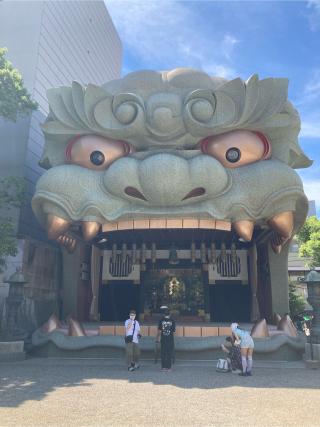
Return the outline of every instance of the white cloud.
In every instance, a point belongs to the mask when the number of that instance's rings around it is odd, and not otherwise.
[[[142,62],[151,68],[169,68],[177,66],[193,67],[202,69],[210,73],[220,73],[221,76],[230,78],[235,77],[236,73],[232,65],[232,55],[236,45],[241,42],[233,35],[229,33],[218,33],[213,39],[208,36],[197,13],[197,5],[192,2],[175,2],[167,0],[155,1],[137,1],[107,0],[106,5],[125,47],[129,52],[131,57],[136,57],[138,62]],[[161,64],[169,64],[164,66]]]
[[[300,137],[320,138],[320,69],[313,70],[309,79],[305,84],[304,89],[300,98],[293,104],[300,109],[302,118],[301,129]]]
[[[310,30],[314,32],[318,31],[320,28],[320,0],[311,0],[307,3],[308,9],[309,7],[310,13],[308,14],[309,26]]]
[[[317,93],[319,96],[320,92],[320,69],[317,69],[313,71],[313,74],[310,80],[307,84],[305,88],[306,93]]]
[[[239,43],[240,41],[233,36],[229,34],[226,34],[223,39],[222,44],[222,51],[227,59],[231,59],[231,56],[233,52],[235,45]]]
[[[320,69],[318,68],[310,71],[308,80],[305,82],[303,90],[300,97],[296,100],[294,102],[295,105],[301,107],[307,107],[311,105],[314,109],[313,103],[317,102],[320,97]],[[316,108],[318,105],[316,103]]]
[[[317,115],[312,115],[306,118],[306,120],[302,120],[301,127],[300,137],[313,138],[320,138],[320,113]]]

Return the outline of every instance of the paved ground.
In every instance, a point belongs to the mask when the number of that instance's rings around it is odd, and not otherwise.
[[[178,362],[171,373],[159,372],[159,366],[147,361],[139,372],[128,373],[120,361],[105,360],[30,359],[22,362],[0,363],[0,426],[7,426],[167,426],[282,426],[320,426],[320,370],[305,370],[303,363],[295,362],[279,363],[273,362],[267,363],[257,362],[253,377],[243,378],[233,374],[217,373],[210,362]]]

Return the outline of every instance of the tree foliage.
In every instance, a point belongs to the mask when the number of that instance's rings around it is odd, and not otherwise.
[[[8,256],[15,256],[17,253],[17,247],[14,222],[10,215],[13,208],[20,208],[25,202],[25,186],[23,178],[15,177],[6,177],[0,179],[0,272],[2,272],[5,266],[5,258]]]
[[[305,302],[302,296],[298,295],[296,292],[296,287],[294,283],[290,282],[289,283],[289,306],[290,314],[291,318],[293,318],[304,310],[305,306]]]
[[[22,116],[30,113],[38,108],[38,104],[32,100],[27,90],[24,86],[22,77],[18,70],[14,68],[5,56],[8,49],[0,48],[0,117],[6,120],[15,122],[19,116]],[[15,233],[15,225],[11,216],[13,207],[21,207],[25,200],[25,188],[23,178],[9,176],[0,178],[0,273],[4,269],[6,256],[15,256],[17,253],[17,245]]]
[[[297,235],[299,243],[299,255],[302,257],[307,258],[307,265],[311,268],[315,267],[320,266],[320,220],[313,216],[308,218],[306,222]]]
[[[0,116],[8,120],[16,122],[18,115],[25,115],[38,108],[38,104],[32,100],[27,90],[24,86],[22,77],[18,70],[14,68],[12,64],[7,60],[5,56],[7,52],[7,48],[0,48]]]

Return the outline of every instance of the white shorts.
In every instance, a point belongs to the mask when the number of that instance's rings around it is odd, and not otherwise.
[[[254,348],[254,342],[251,336],[248,334],[241,338],[240,348]]]

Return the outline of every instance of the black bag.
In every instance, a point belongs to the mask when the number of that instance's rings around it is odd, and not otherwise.
[[[135,320],[134,322],[133,333],[132,335],[128,335],[124,337],[125,343],[127,344],[133,342],[133,338],[135,330],[136,322]]]
[[[127,335],[129,336],[125,336],[124,340],[125,338],[125,343],[127,344],[133,342],[133,335]]]

